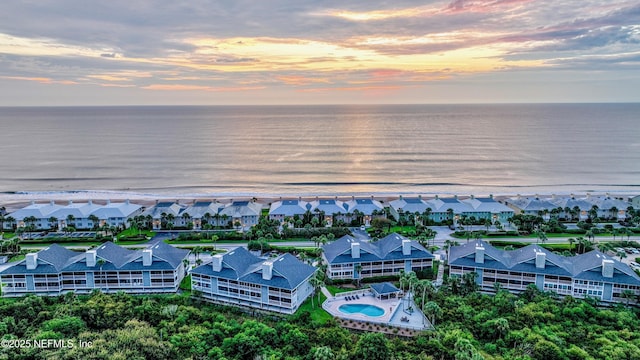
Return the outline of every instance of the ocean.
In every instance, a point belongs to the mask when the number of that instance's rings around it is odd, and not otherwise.
[[[505,104],[501,105],[365,105],[343,106],[210,106],[66,107],[0,108],[0,194],[33,193],[53,198],[60,194],[80,192],[105,192],[116,198],[129,195],[198,197],[247,196],[302,196],[432,194],[459,194],[464,195],[608,192],[634,194],[640,192],[640,104]]]

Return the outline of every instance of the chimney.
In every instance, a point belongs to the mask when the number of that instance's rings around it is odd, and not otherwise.
[[[87,250],[85,254],[86,262],[87,267],[92,267],[96,266],[97,260],[97,254],[96,250]]]
[[[88,205],[92,205],[92,203],[93,205],[92,200],[88,200]]]
[[[399,200],[403,200],[403,196],[401,195],[399,195]]]
[[[493,199],[493,194],[490,194],[489,197],[491,199]]]
[[[422,195],[418,195],[418,199],[421,200],[422,200]]]
[[[410,256],[411,254],[411,242],[412,241],[404,239],[406,240],[402,240],[402,251],[404,256]]]
[[[217,254],[212,256],[212,270],[215,272],[219,272],[222,270],[223,256],[222,254]]]
[[[435,200],[439,200],[439,195],[435,195]]]
[[[151,266],[152,262],[152,249],[143,249],[142,252],[143,266]]]
[[[472,194],[473,195],[470,195],[471,200],[474,200],[475,198],[476,197]]]
[[[130,200],[128,199],[126,199],[125,202],[126,205],[129,205],[130,204]],[[107,204],[110,204],[110,202],[108,199],[107,202],[108,200]]]
[[[361,258],[360,257],[360,244],[356,242],[352,242],[351,245],[351,250],[352,258],[357,259]]]
[[[51,207],[52,206],[56,204],[55,203],[52,199],[50,202]]]
[[[543,269],[545,268],[546,258],[546,254],[543,252],[537,252],[536,255],[535,264],[537,269]]]
[[[30,205],[35,205],[35,201],[33,200],[31,200],[30,203]]]
[[[484,263],[484,259],[485,249],[482,245],[477,245],[475,248],[475,263],[482,264]]]
[[[27,253],[25,259],[26,257],[26,269],[28,270],[32,270],[36,269],[37,265],[37,261],[38,255],[37,253]]]
[[[603,259],[602,264],[602,276],[606,278],[612,278],[614,273],[614,261],[609,259]]]
[[[68,205],[72,205],[73,203],[73,201],[71,200],[69,200]]]
[[[272,279],[273,267],[273,262],[266,261],[262,263],[262,279],[265,280],[270,280]]]
[[[455,201],[456,200],[458,200],[458,196],[456,193],[454,196]]]

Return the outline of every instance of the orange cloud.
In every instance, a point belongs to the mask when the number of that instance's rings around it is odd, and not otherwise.
[[[6,76],[2,76],[1,78],[13,80],[17,80],[30,81],[38,82],[42,84],[54,84],[73,85],[78,84],[77,82],[69,80],[55,80],[50,78],[40,77],[26,77]]]
[[[323,88],[301,89],[297,91],[304,92],[323,92],[344,91],[353,91],[357,92],[370,91],[384,91],[399,90],[407,87],[404,86],[393,85],[389,85],[385,86],[372,86],[350,87],[327,87]]]
[[[301,76],[297,76],[281,76],[275,77],[279,80],[283,82],[288,85],[306,85],[314,83],[330,83],[329,79],[321,78],[313,78]]]
[[[169,91],[201,91],[220,92],[224,92],[256,90],[260,90],[266,88],[262,86],[246,87],[216,87],[197,85],[171,84],[153,84],[146,86],[142,87],[142,89],[152,90]]]

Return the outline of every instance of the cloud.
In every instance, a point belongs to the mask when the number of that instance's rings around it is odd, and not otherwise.
[[[7,2],[0,13],[0,76],[34,84],[58,85],[73,84],[118,88],[184,92],[245,91],[268,88],[296,92],[335,88],[345,92],[368,91],[371,84],[381,91],[423,83],[455,81],[474,74],[501,74],[521,70],[599,69],[613,72],[622,70],[635,73],[636,53],[640,52],[640,4],[626,0],[562,0],[543,3],[526,0],[445,0],[418,4],[412,0],[351,2],[329,0],[321,2],[309,0],[257,2],[253,1],[213,2],[205,0],[140,0],[135,2],[119,0],[90,4],[79,0],[41,0],[33,2]]]

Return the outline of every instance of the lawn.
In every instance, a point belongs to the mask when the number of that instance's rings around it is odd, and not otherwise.
[[[339,293],[352,291],[355,289],[346,289],[331,285],[327,285],[326,287],[329,292],[334,296]]]
[[[314,295],[313,303],[315,307],[312,307],[311,301],[311,297],[306,300],[299,308],[296,313],[298,314],[305,311],[310,313],[312,321],[313,321],[321,325],[323,325],[328,321],[332,319],[332,316],[324,310],[320,305],[326,300],[326,296],[320,291],[320,304],[318,304],[317,299],[317,295]]]
[[[156,233],[152,231],[148,230],[137,230],[132,228],[128,228],[121,232],[117,235],[117,238],[120,239],[128,237],[132,237],[145,236],[150,238],[154,236],[155,236]]]

